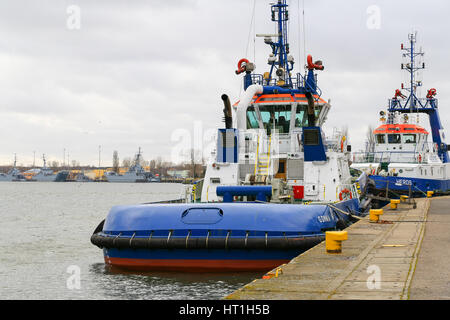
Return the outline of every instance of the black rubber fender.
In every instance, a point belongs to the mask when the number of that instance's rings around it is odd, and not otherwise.
[[[267,249],[271,250],[290,249],[308,249],[325,240],[323,233],[316,236],[298,237],[278,237],[274,238],[268,237],[212,237],[187,237],[183,238],[159,237],[138,238],[132,237],[110,236],[98,231],[91,236],[91,242],[100,248],[135,249]]]

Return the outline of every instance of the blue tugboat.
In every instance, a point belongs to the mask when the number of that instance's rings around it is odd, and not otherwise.
[[[100,223],[91,238],[92,243],[103,249],[105,263],[115,267],[134,270],[173,270],[194,272],[207,271],[269,270],[288,261],[325,239],[325,231],[343,229],[364,213],[357,187],[352,184],[349,167],[350,147],[345,132],[335,130],[331,137],[325,137],[322,126],[331,107],[321,96],[322,92],[317,86],[315,71],[325,69],[321,61],[314,62],[308,55],[306,74],[292,77],[294,59],[290,54],[287,40],[288,6],[285,0],[280,0],[271,5],[271,16],[277,27],[277,33],[262,35],[265,43],[272,47],[269,59],[270,71],[263,74],[254,74],[255,65],[245,58],[240,60],[235,74],[244,74],[244,92],[239,101],[232,106],[227,95],[222,95],[225,128],[218,130],[216,154],[208,165],[203,182],[197,184],[190,203],[157,203],[113,207],[105,220]],[[361,179],[360,190],[366,189]]]
[[[425,98],[418,98],[417,89],[422,86],[422,82],[417,80],[416,73],[425,67],[425,63],[418,63],[417,59],[425,54],[421,51],[416,51],[416,33],[409,34],[409,46],[400,45],[404,56],[410,60],[406,63],[402,63],[401,68],[409,73],[409,87],[404,88],[403,83],[401,88],[407,90],[407,95],[397,88],[393,98],[389,100],[388,110],[380,112],[381,125],[374,130],[375,142],[367,152],[354,154],[352,168],[366,172],[375,183],[373,193],[382,197],[397,197],[401,194],[417,197],[427,196],[427,192],[432,191],[437,194],[446,194],[450,189],[450,166],[448,153],[449,145],[445,143],[445,137],[438,110],[437,90],[433,88],[429,89]],[[428,115],[431,132],[431,142],[429,138],[430,133],[419,124],[419,113]]]

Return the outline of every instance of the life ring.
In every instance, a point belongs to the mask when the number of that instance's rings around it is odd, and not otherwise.
[[[350,191],[351,190],[349,190],[346,188],[344,188],[344,190],[343,188],[339,194],[339,197],[340,201],[343,201],[343,194],[348,194],[350,199],[352,199],[352,195]]]
[[[344,135],[341,139],[341,152],[344,152],[344,143],[346,139],[346,138]]]
[[[243,65],[243,63],[248,64],[249,62],[249,60],[244,58],[238,61],[238,70],[234,71],[237,73],[235,74],[239,74],[245,71],[245,65]]]

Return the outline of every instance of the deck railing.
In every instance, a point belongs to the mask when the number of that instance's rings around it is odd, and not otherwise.
[[[425,157],[423,153],[412,151],[385,151],[381,152],[357,152],[353,153],[352,159],[353,163],[385,163],[398,162],[415,164],[420,163],[427,163],[427,159]]]
[[[251,80],[251,84],[255,84],[267,86],[278,86],[279,84],[279,80],[275,78],[269,79],[264,79],[264,76],[261,74],[251,74],[250,77]],[[294,89],[303,88],[307,86],[305,78],[301,73],[297,73],[295,77],[291,77],[292,84],[292,88]],[[315,91],[319,97],[323,94],[322,93],[321,89],[317,86]],[[250,83],[246,83],[247,80],[244,77],[244,87],[246,87],[246,85],[250,85]]]

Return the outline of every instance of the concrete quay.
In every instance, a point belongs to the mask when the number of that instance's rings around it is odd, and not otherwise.
[[[395,210],[386,205],[378,223],[370,222],[368,216],[362,219],[348,228],[348,240],[342,242],[342,254],[331,254],[326,252],[325,241],[305,252],[284,265],[268,273],[271,277],[255,280],[229,295],[224,299],[299,300],[356,299],[385,300],[428,299],[450,299],[450,258],[449,251],[450,237],[449,233],[450,221],[450,197],[414,199],[418,207],[414,208],[411,203],[403,202]]]

